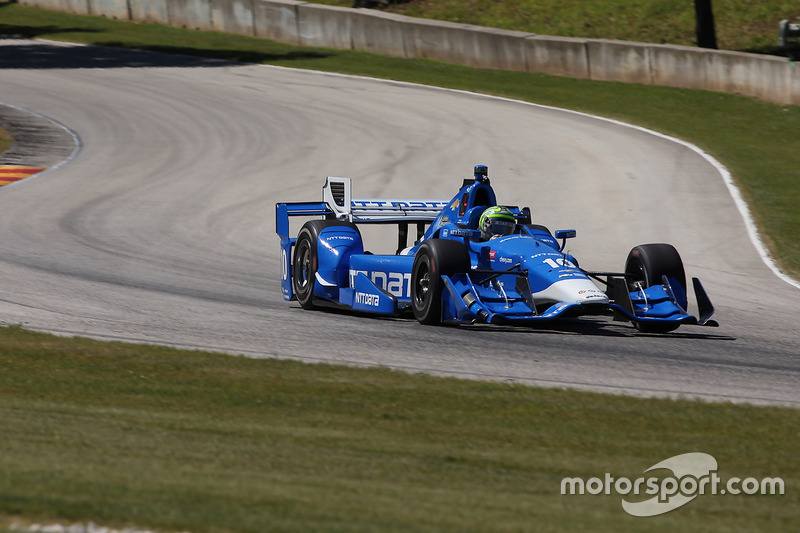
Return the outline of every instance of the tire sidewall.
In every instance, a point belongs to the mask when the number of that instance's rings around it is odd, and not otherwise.
[[[322,231],[329,227],[342,226],[351,227],[360,234],[356,225],[351,222],[331,219],[311,220],[305,223],[298,233],[294,249],[292,263],[292,284],[294,294],[303,309],[313,309],[317,307],[314,303],[314,291],[316,283],[316,274],[319,268],[318,251],[318,243]],[[305,253],[307,249],[307,259],[310,263],[310,268],[305,270],[301,255]]]
[[[442,276],[465,272],[470,269],[470,261],[466,246],[462,243],[457,241],[444,239],[431,239],[422,243],[416,254],[412,272],[412,308],[415,317],[421,324],[438,325],[442,323],[442,296],[445,286]],[[423,288],[422,277],[426,272],[428,274],[427,287],[427,293],[423,298],[420,293]]]
[[[643,282],[644,289],[661,283],[664,275],[679,282],[685,293],[686,287],[685,272],[682,261],[677,251],[672,245],[661,243],[635,246],[630,252],[626,261],[625,274],[632,274]]]
[[[625,273],[633,275],[636,281],[640,281],[643,289],[656,285],[662,284],[662,278],[666,276],[679,283],[686,295],[685,271],[679,254],[673,246],[665,243],[638,245],[630,251],[626,261]],[[668,324],[635,322],[636,328],[645,333],[665,333],[677,329],[680,324]],[[635,283],[629,282],[629,291],[639,290]]]
[[[313,297],[315,282],[315,277],[318,266],[317,261],[317,248],[318,232],[315,227],[307,224],[299,231],[295,247],[292,265],[292,277],[293,289],[299,303],[305,309],[310,309],[314,307],[313,302]],[[310,268],[307,270],[304,264],[306,261],[310,262]]]

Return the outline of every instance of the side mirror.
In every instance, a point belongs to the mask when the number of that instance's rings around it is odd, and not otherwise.
[[[568,230],[556,230],[554,235],[556,239],[561,239],[562,241],[560,251],[563,251],[566,245],[566,240],[571,238],[575,238],[577,234],[576,230],[572,229]]]
[[[520,209],[520,212],[518,218],[518,222],[521,224],[532,224],[531,215],[531,208],[526,206]]]

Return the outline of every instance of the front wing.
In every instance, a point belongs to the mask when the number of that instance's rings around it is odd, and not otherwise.
[[[525,282],[517,282],[514,291],[504,291],[500,294],[475,283],[467,273],[451,276],[443,276],[446,289],[443,295],[443,322],[454,323],[528,323],[553,320],[561,317],[592,314],[602,314],[611,311],[634,323],[674,325],[689,324],[716,326],[716,322],[709,319],[715,311],[699,279],[692,278],[699,311],[699,317],[692,316],[685,308],[686,295],[681,293],[680,285],[672,282],[665,277],[662,284],[629,293],[623,273],[608,278],[610,304],[587,304],[559,302],[546,306],[537,305]],[[524,277],[520,275],[519,280],[524,281]]]

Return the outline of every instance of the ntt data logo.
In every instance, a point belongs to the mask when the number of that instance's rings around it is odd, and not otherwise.
[[[699,495],[757,495],[783,495],[785,491],[784,482],[782,478],[768,477],[760,480],[752,477],[742,479],[734,476],[724,482],[717,474],[717,460],[708,453],[693,452],[675,456],[657,463],[644,471],[646,473],[659,470],[672,472],[667,476],[641,476],[633,480],[625,477],[615,478],[607,472],[603,478],[593,477],[585,480],[581,478],[564,478],[561,482],[561,495],[609,495],[613,493],[622,495],[622,507],[628,514],[639,517],[649,517],[663,514],[683,506],[693,500]],[[653,496],[641,502],[636,496]]]

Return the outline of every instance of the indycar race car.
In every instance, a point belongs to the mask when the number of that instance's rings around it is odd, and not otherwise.
[[[389,315],[412,314],[421,324],[532,324],[564,317],[607,314],[630,322],[643,332],[669,332],[684,324],[715,326],[713,306],[698,278],[691,278],[699,316],[687,313],[688,295],[683,262],[674,247],[664,243],[637,245],[629,253],[623,272],[595,272],[582,269],[574,256],[564,252],[566,240],[577,236],[574,230],[549,231],[546,227],[532,223],[530,208],[498,205],[485,165],[475,166],[473,179],[466,179],[452,200],[352,199],[349,178],[328,177],[324,186],[322,202],[276,204],[276,229],[281,241],[282,289],[284,300],[297,300],[305,310],[328,304],[361,312]],[[398,249],[394,255],[378,255],[365,251],[359,224],[397,224]],[[290,216],[321,217],[304,223],[294,239],[290,234]],[[414,245],[408,246],[409,226],[414,224],[417,236]]]

